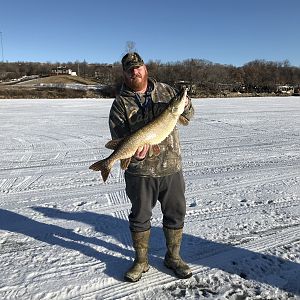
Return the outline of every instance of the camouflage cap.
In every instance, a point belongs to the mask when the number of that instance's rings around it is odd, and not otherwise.
[[[130,70],[130,69],[135,67],[139,67],[145,64],[143,60],[139,54],[135,52],[129,52],[122,58],[122,62],[123,70],[126,71]]]

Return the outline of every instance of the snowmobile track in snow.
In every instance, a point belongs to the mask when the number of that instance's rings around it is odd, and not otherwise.
[[[128,222],[130,202],[126,196],[123,173],[119,166],[115,165],[107,183],[103,184],[99,173],[88,170],[90,164],[112,152],[103,146],[110,139],[107,121],[111,100],[18,100],[0,101],[1,113],[0,123],[7,129],[0,134],[0,201],[2,216],[9,218],[14,216],[16,222],[5,222],[0,229],[1,276],[0,297],[7,299],[95,299],[144,298],[162,295],[170,288],[190,283],[198,276],[206,280],[212,274],[217,276],[223,271],[241,278],[253,267],[255,272],[265,267],[264,261],[285,266],[278,272],[267,269],[263,277],[249,277],[246,287],[264,291],[268,276],[277,276],[269,287],[277,295],[282,287],[276,282],[293,280],[298,273],[290,273],[289,262],[299,270],[300,228],[300,152],[299,125],[300,115],[300,96],[287,98],[213,99],[195,101],[196,114],[189,127],[179,127],[186,184],[187,209],[182,257],[191,265],[194,275],[191,280],[178,280],[163,265],[163,256],[166,250],[162,230],[162,217],[158,203],[153,212],[151,241],[149,256],[151,268],[138,283],[122,282],[122,275],[134,256]],[[222,287],[226,286],[226,281],[220,280]],[[262,260],[261,264],[255,265],[256,260]],[[296,289],[292,287],[288,292],[293,293]],[[216,294],[216,298],[222,299],[222,295]]]
[[[85,287],[85,291],[82,295],[80,292],[78,294],[74,293],[67,299],[120,299],[135,293],[154,289],[158,285],[172,283],[176,281],[171,273],[166,270],[169,274],[163,273],[152,267],[147,273],[145,273],[140,281],[136,283],[118,282],[105,288],[105,282],[102,287],[97,289],[98,286],[90,287],[90,292],[88,287]],[[284,229],[279,232],[278,231],[254,241],[242,245],[243,249],[253,252],[259,252],[261,253],[265,250],[288,244],[292,242],[300,240],[300,225],[290,228]],[[209,259],[220,260],[220,261],[224,259],[224,252],[214,252],[212,253],[207,253],[201,258],[189,264],[194,274],[204,274],[208,269],[204,262]],[[230,248],[225,255],[228,257],[237,252],[235,248]],[[144,279],[147,279],[147,285],[143,283]],[[97,284],[101,286],[103,284],[99,283]],[[176,280],[180,282],[180,279]]]

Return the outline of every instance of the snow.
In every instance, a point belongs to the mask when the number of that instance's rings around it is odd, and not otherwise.
[[[123,275],[132,262],[134,256],[127,219],[131,206],[125,194],[123,174],[116,163],[106,185],[101,181],[100,174],[87,169],[91,163],[112,152],[103,146],[110,139],[107,118],[112,100],[97,99],[33,100],[0,100],[0,111],[0,294],[0,299],[228,299],[300,299],[300,101],[300,97],[268,98],[203,99],[192,99],[197,113],[188,127],[180,126],[187,204],[187,213],[181,254],[193,269],[193,277],[185,280],[176,279],[170,271],[163,266],[165,247],[161,224],[162,217],[159,206],[154,207],[149,257],[151,268],[138,283],[123,282]]]

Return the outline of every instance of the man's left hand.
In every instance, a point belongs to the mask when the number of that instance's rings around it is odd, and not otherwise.
[[[138,148],[134,156],[137,160],[143,160],[145,157],[148,151],[149,151],[150,145],[147,144],[143,146]]]

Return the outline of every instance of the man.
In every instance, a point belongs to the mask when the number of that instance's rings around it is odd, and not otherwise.
[[[186,209],[186,203],[184,194],[185,184],[183,179],[178,131],[176,127],[171,134],[162,142],[158,145],[159,149],[159,155],[149,155],[149,145],[145,145],[137,150],[125,173],[126,193],[130,200],[132,205],[129,221],[135,255],[133,266],[125,273],[125,280],[133,282],[138,281],[144,272],[149,271],[148,256],[148,246],[151,225],[150,220],[154,206],[160,200],[163,217],[163,228],[166,240],[167,252],[165,256],[164,263],[168,268],[172,269],[179,278],[189,278],[192,274],[190,268],[181,258],[179,254]],[[176,91],[169,85],[157,82],[153,79],[148,78],[147,68],[139,54],[135,52],[126,54],[122,59],[123,75],[124,81],[119,94],[114,101],[110,111],[109,123],[112,139],[118,139],[129,135],[145,125],[160,114],[166,107],[168,102],[176,95]],[[188,120],[193,116],[194,110],[191,101],[187,96],[185,109],[182,115]]]

